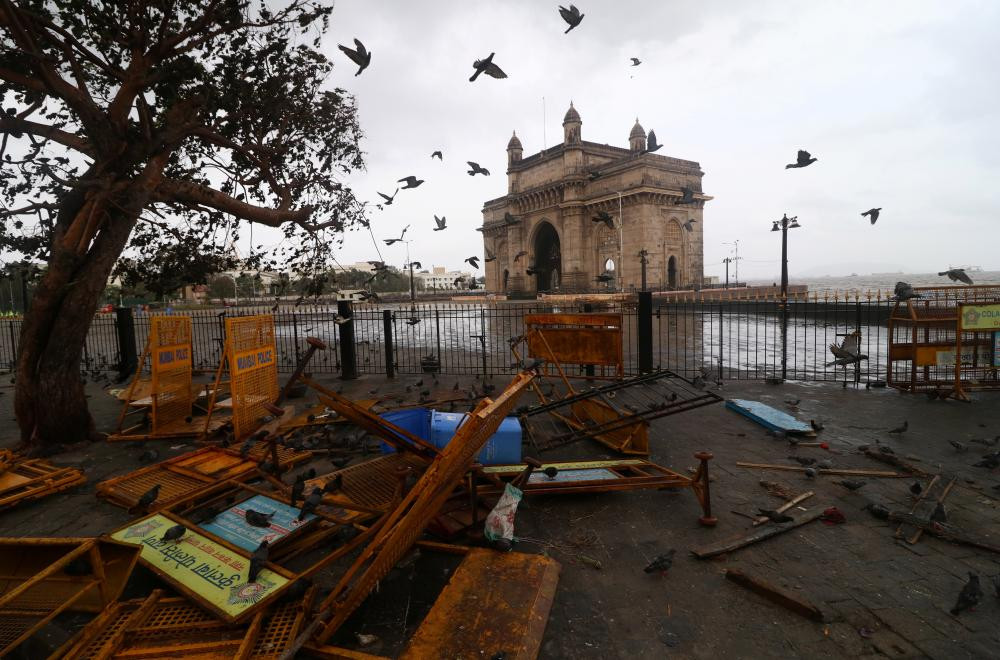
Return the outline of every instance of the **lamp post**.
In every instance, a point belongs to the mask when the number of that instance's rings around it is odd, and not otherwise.
[[[781,376],[782,380],[786,379],[787,369],[787,331],[788,317],[787,292],[788,284],[787,251],[787,230],[801,227],[797,221],[797,216],[790,218],[785,213],[782,219],[773,221],[772,232],[782,231],[782,247],[781,296],[781,331],[782,341]]]
[[[618,225],[619,235],[619,258],[618,262],[620,271],[618,275],[619,287],[619,291],[624,293],[624,272],[623,249],[623,229],[624,221],[622,209],[623,208],[622,199],[622,194],[619,190],[617,193],[619,206],[619,221]]]

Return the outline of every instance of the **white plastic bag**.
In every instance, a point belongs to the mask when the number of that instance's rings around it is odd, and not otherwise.
[[[485,522],[484,534],[490,542],[494,543],[501,539],[510,544],[514,542],[514,524],[516,512],[523,495],[522,491],[508,483],[505,487],[504,491],[496,505],[488,515]]]

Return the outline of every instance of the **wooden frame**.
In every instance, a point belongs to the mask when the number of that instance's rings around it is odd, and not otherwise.
[[[58,467],[42,459],[29,459],[18,456],[8,451],[0,454],[0,510],[13,507],[24,502],[42,498],[85,483],[86,479],[82,470],[70,467]]]
[[[102,482],[97,485],[97,495],[117,505],[129,508],[136,506],[139,497],[157,483],[161,485],[160,495],[148,510],[154,512],[194,495],[203,490],[229,480],[246,480],[257,475],[259,462],[268,459],[272,448],[270,442],[258,441],[252,447],[244,459],[236,448],[204,447]],[[312,459],[312,455],[309,451],[297,452],[289,448],[278,446],[277,451],[282,466],[288,466]]]
[[[99,612],[118,598],[138,558],[140,549],[135,545],[104,538],[0,538],[0,658],[31,637],[62,611]],[[65,572],[68,566],[74,567],[72,574]]]
[[[624,364],[622,339],[623,315],[619,313],[593,313],[561,314],[529,314],[524,316],[529,356],[542,358],[556,365],[567,364],[597,366],[603,369],[610,366],[613,370],[613,377],[624,378]],[[548,375],[547,364],[542,375]]]

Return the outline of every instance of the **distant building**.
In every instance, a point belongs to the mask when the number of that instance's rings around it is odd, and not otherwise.
[[[680,288],[703,283],[703,207],[712,197],[702,194],[702,172],[699,163],[645,152],[648,136],[637,120],[629,135],[629,149],[581,140],[582,119],[572,103],[563,120],[564,142],[523,159],[521,142],[515,134],[508,143],[508,194],[484,203],[482,231],[485,249],[497,258],[485,264],[487,290],[494,292],[570,291],[597,288],[596,276],[611,273],[627,287],[641,286],[640,250],[647,251],[647,285]],[[601,211],[612,217],[612,226],[594,219]],[[693,201],[681,203],[684,187],[693,191]],[[619,230],[619,220],[623,216],[623,230]],[[508,212],[514,221],[504,221]]]
[[[337,265],[332,268],[333,272],[345,272],[351,270],[355,270],[370,273],[374,272],[374,266],[365,260],[364,262],[356,262],[352,264],[342,265]]]
[[[473,276],[470,272],[464,271],[447,271],[445,267],[441,266],[433,266],[430,272],[426,271],[422,271],[414,274],[415,279],[421,282],[425,291],[440,290],[468,289]],[[458,286],[454,285],[457,278],[462,278],[462,282],[460,282]]]

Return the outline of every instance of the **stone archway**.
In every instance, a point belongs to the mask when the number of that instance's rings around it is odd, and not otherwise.
[[[549,291],[558,289],[561,281],[561,250],[559,237],[557,231],[549,222],[542,221],[536,229],[532,246],[535,260],[532,266],[536,273],[536,291]]]
[[[668,260],[667,269],[667,281],[669,289],[675,289],[678,285],[678,277],[677,260],[675,256],[670,256]]]

